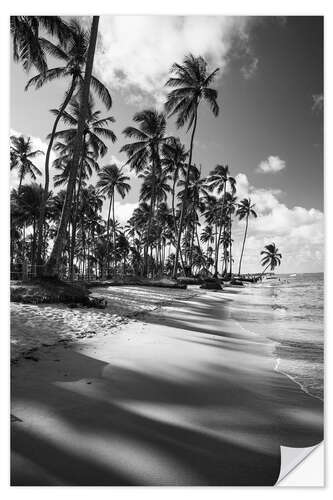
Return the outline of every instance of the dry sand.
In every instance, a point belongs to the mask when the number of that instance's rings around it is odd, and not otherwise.
[[[273,343],[241,328],[229,317],[227,304],[234,298],[231,290],[227,292],[210,292],[185,300],[179,297],[173,305],[146,315],[143,321],[132,321],[113,330],[113,336],[98,332],[94,337],[38,349],[38,362],[22,359],[12,368],[12,485],[273,485],[280,474],[280,446],[308,447],[322,441],[322,402],[302,392],[294,382],[274,370]],[[123,300],[128,291],[122,287]]]

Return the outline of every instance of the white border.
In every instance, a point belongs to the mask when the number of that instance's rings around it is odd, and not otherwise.
[[[1,400],[1,428],[0,487],[2,491],[2,498],[8,497],[13,498],[23,495],[25,499],[34,498],[57,498],[61,495],[90,500],[91,496],[96,494],[100,497],[127,498],[134,496],[137,500],[157,497],[162,499],[190,497],[194,500],[207,496],[218,498],[227,494],[230,499],[243,493],[248,500],[266,499],[268,495],[278,495],[283,494],[283,498],[295,500],[295,495],[303,499],[327,496],[332,488],[330,478],[326,478],[326,488],[319,489],[305,488],[294,489],[282,488],[125,488],[69,488],[8,488],[9,468],[8,450],[9,446],[9,411],[8,328],[9,322],[8,305],[8,254],[9,244],[8,185],[6,181],[9,177],[8,171],[9,89],[8,69],[9,65],[9,14],[56,14],[60,15],[107,14],[167,14],[171,15],[192,14],[247,15],[325,15],[325,88],[326,182],[325,186],[326,198],[325,210],[327,223],[326,256],[333,255],[332,240],[332,229],[333,221],[328,219],[332,212],[332,165],[330,165],[332,146],[329,140],[333,133],[331,128],[333,80],[332,76],[333,18],[333,2],[329,0],[280,0],[276,3],[265,0],[234,0],[230,1],[212,0],[197,1],[191,0],[168,0],[164,3],[151,0],[123,0],[119,3],[108,0],[94,0],[94,2],[77,3],[60,0],[51,3],[44,0],[11,0],[4,0],[1,5],[0,28],[2,63],[0,83],[1,87],[1,158],[2,180],[0,184],[1,256],[1,319],[2,317],[0,360]],[[331,353],[327,355],[331,348],[327,332],[326,337],[326,423],[329,422],[328,385],[328,377],[332,363]],[[333,283],[332,264],[326,261],[326,283]],[[332,304],[332,293],[326,288],[326,304]],[[332,460],[327,452],[326,471],[332,469]],[[322,467],[320,458],[312,467]],[[329,325],[327,316],[326,330],[328,333]],[[326,443],[329,432],[326,425]],[[304,485],[306,480],[309,476],[304,476]]]

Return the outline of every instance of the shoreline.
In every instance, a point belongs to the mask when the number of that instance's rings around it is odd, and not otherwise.
[[[61,344],[41,349],[39,363],[24,360],[12,369],[12,435],[13,451],[12,484],[124,485],[274,485],[280,473],[280,446],[310,446],[322,439],[322,406],[319,401],[306,393],[284,374],[274,370],[271,341],[256,334],[240,330],[228,313],[229,293],[201,290],[189,297],[169,301],[168,305],[161,304],[138,320],[121,325],[114,334],[100,335],[66,346]],[[72,474],[68,476],[66,468],[70,462]]]

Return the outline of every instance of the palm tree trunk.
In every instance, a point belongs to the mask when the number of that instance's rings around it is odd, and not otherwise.
[[[226,184],[225,182],[223,193],[223,200],[221,210],[221,221],[218,238],[216,241],[215,257],[215,261],[214,276],[217,277],[218,275],[218,263],[219,251],[221,240],[222,227],[224,227],[223,222],[223,217],[225,202]],[[224,234],[224,229],[223,232]]]
[[[191,137],[190,145],[189,158],[187,170],[186,175],[184,191],[184,196],[182,201],[182,205],[179,226],[178,230],[177,243],[175,258],[173,273],[172,277],[175,279],[177,278],[178,261],[180,251],[182,230],[183,229],[183,225],[185,209],[185,205],[187,205],[187,199],[189,179],[190,172],[192,159],[193,147],[194,138],[197,125],[197,121],[198,103],[196,103],[195,117],[194,120]]]
[[[247,235],[248,225],[248,215],[246,218],[246,224],[244,236],[242,247],[240,259],[239,264],[239,268],[238,273],[240,276],[241,272],[241,268],[243,255],[245,244],[246,239]]]
[[[261,274],[260,273],[260,278],[262,278],[262,277],[268,268],[271,264],[270,262],[265,268]]]
[[[149,213],[149,216],[147,232],[147,240],[144,251],[144,276],[148,278],[149,272],[149,267],[148,263],[149,259],[149,245],[151,230],[151,225],[153,216],[155,200],[155,184],[156,180],[155,173],[155,158],[153,158],[152,166],[153,168],[153,179],[152,194]],[[151,256],[150,259],[151,261]]]
[[[172,208],[173,220],[174,224],[175,238],[178,238],[178,231],[176,219],[175,208],[175,194],[177,178],[176,171],[173,179],[172,198]],[[180,247],[179,253],[181,265],[184,273],[185,275],[185,269],[183,257],[182,252]]]
[[[80,157],[80,149],[81,149],[86,117],[88,108],[90,85],[98,30],[99,16],[94,16],[93,18],[87,57],[85,74],[80,105],[80,111],[78,123],[77,133],[75,141],[72,166],[69,173],[66,195],[63,207],[59,226],[57,234],[51,254],[45,268],[45,274],[51,276],[58,276],[58,268],[62,251],[64,246],[65,241],[66,229],[71,210],[73,191],[76,180]]]
[[[24,172],[22,169],[19,181],[18,192],[18,194],[20,194],[22,182],[23,182]]]
[[[107,226],[107,239],[106,258],[106,266],[104,266],[103,264],[103,273],[102,277],[104,280],[105,276],[104,277],[105,269],[108,273],[109,271],[109,250],[110,246],[109,244],[110,222],[110,218],[112,201],[112,197],[110,197],[109,207],[108,211]]]
[[[114,202],[115,196],[115,190],[113,187],[112,202],[112,209],[113,229],[113,244],[114,270],[113,274],[116,276],[116,237],[115,218],[115,200]]]
[[[72,281],[74,277],[74,259],[76,240],[76,232],[77,220],[78,208],[80,200],[80,195],[82,179],[82,158],[81,161],[79,179],[77,191],[74,203],[74,211],[72,223],[72,234],[70,248],[71,248],[70,255],[70,268],[69,272],[70,278]]]
[[[45,177],[44,190],[40,210],[40,214],[38,224],[37,249],[37,265],[40,266],[41,264],[41,252],[43,233],[43,228],[45,221],[45,217],[46,205],[49,193],[49,166],[50,156],[58,124],[69,102],[73,95],[76,85],[76,77],[73,77],[72,80],[71,85],[68,91],[65,99],[58,113],[54,122],[49,143],[46,154],[45,163]]]
[[[232,278],[232,224],[231,213],[230,215],[229,222],[230,240],[229,245],[230,263],[230,278]]]

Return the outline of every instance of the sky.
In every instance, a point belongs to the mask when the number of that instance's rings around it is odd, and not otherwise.
[[[200,105],[198,126],[194,144],[193,161],[201,167],[204,177],[218,164],[228,164],[231,172],[237,181],[239,199],[250,196],[259,217],[250,221],[243,265],[243,272],[257,272],[260,268],[260,252],[265,244],[275,242],[283,256],[280,272],[323,272],[324,264],[323,166],[323,21],[320,17],[125,16],[101,16],[99,27],[99,36],[93,71],[108,87],[113,97],[113,108],[107,112],[96,98],[96,106],[104,112],[104,116],[114,115],[116,121],[112,127],[118,139],[115,144],[108,144],[109,152],[100,162],[101,166],[114,162],[124,164],[126,157],[118,152],[125,141],[121,131],[131,123],[134,113],[150,106],[162,110],[166,92],[165,85],[172,62],[181,62],[185,54],[191,53],[205,57],[211,69],[221,68],[214,86],[218,91],[219,115],[216,119],[204,104]],[[40,90],[24,90],[27,79],[35,73],[27,75],[20,65],[11,61],[11,133],[32,136],[36,147],[45,151],[52,124],[50,109],[59,106],[69,82],[65,80],[52,82]],[[124,200],[116,200],[116,215],[122,223],[130,216],[138,201],[140,182],[130,171],[132,190]],[[235,266],[238,262],[245,222],[235,221],[233,230]],[[188,146],[189,136],[184,129],[177,129],[171,118],[168,122],[168,134],[178,136]],[[50,59],[49,67],[55,67],[59,62]],[[12,185],[17,186],[17,178],[12,174]],[[43,171],[43,158],[36,162]],[[106,205],[102,212],[106,216]]]

